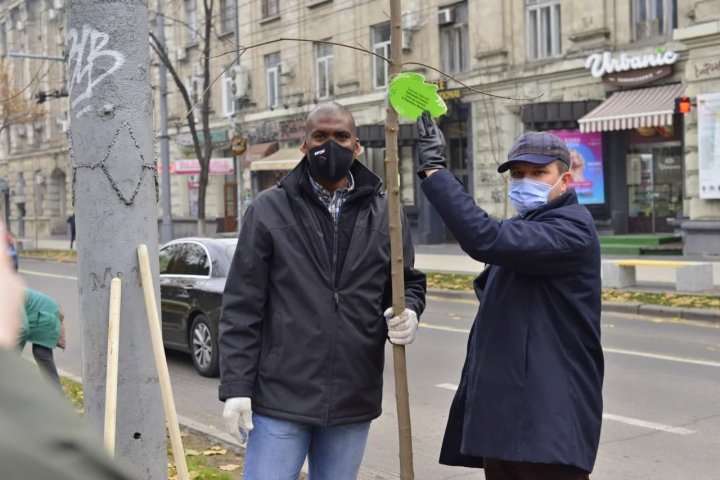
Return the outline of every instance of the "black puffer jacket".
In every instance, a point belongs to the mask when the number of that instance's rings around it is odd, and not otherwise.
[[[343,205],[337,225],[311,189],[304,160],[276,186],[264,192],[251,204],[244,217],[239,240],[225,288],[219,334],[221,382],[219,396],[221,400],[233,397],[251,397],[254,411],[266,415],[313,425],[330,426],[370,420],[380,415],[385,345],[387,330],[382,311],[391,305],[390,256],[387,200],[380,180],[358,161],[351,168],[356,186]],[[406,306],[420,315],[424,308],[425,276],[413,268],[414,252],[409,231],[404,227],[405,290]]]

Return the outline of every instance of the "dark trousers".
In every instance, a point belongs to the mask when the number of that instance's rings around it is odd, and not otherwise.
[[[519,462],[514,462],[488,459],[484,459],[485,480],[589,480],[589,475],[585,472],[573,466]]]
[[[53,351],[52,349],[36,344],[32,344],[32,354],[39,368],[56,383],[60,385],[59,377],[54,360]]]

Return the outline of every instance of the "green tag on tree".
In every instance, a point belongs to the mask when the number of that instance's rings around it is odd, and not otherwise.
[[[424,111],[428,111],[433,117],[439,117],[447,112],[447,107],[442,99],[437,93],[437,86],[432,84],[426,83],[424,77],[418,73],[410,72],[406,72],[398,74],[394,77],[389,86],[388,96],[391,104],[399,115],[416,121]]]

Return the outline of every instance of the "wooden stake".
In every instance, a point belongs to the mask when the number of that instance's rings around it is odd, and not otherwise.
[[[162,335],[160,325],[160,319],[156,306],[156,299],[146,244],[140,244],[137,249],[141,277],[154,356],[159,378],[168,429],[170,436],[172,448],[179,480],[189,480],[189,476],[174,402],[167,363],[162,342]]]
[[[117,391],[119,360],[119,331],[121,296],[121,280],[118,278],[112,278],[110,288],[109,322],[108,331],[107,366],[105,402],[104,431],[104,445],[110,456],[114,457],[116,429],[117,405]]]

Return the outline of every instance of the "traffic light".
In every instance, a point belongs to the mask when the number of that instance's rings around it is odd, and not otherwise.
[[[687,114],[691,111],[692,105],[691,99],[687,96],[683,96],[675,98],[675,113],[683,114]]]

